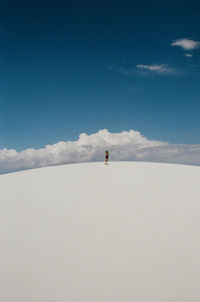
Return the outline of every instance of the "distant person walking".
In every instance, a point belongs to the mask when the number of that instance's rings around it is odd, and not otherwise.
[[[105,152],[105,162],[106,166],[108,163],[109,155],[109,151],[107,149]]]

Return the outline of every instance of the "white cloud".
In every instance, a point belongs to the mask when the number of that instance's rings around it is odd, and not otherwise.
[[[185,56],[189,58],[193,57],[192,56],[192,54],[188,53],[186,53]]]
[[[152,73],[167,75],[181,74],[180,71],[176,70],[173,68],[171,68],[164,64],[158,65],[152,65],[138,64],[137,63],[136,68],[131,69],[127,69],[123,67],[117,67],[112,65],[108,66],[109,69],[115,72],[120,73],[126,75],[138,75],[138,73],[142,75],[147,76],[151,74]],[[140,72],[137,70],[140,69]]]
[[[76,163],[81,162],[100,161],[104,160],[104,152],[106,149],[110,150],[111,158],[113,160],[127,160],[146,161],[163,162],[187,164],[200,165],[200,145],[188,145],[170,144],[165,142],[150,140],[141,135],[139,132],[133,130],[125,131],[118,133],[112,133],[107,130],[101,130],[96,133],[89,135],[82,133],[77,141],[73,141],[59,142],[53,145],[48,145],[44,148],[40,149],[29,149],[19,152],[15,150],[10,150],[6,149],[0,150],[0,173],[4,173],[26,169],[63,164]]]
[[[178,39],[171,43],[172,46],[179,46],[185,50],[187,50],[187,51],[196,49],[200,47],[200,41],[197,41],[189,39]]]
[[[140,64],[136,65],[137,68],[146,69],[151,71],[155,71],[160,72],[166,71],[166,65],[162,64],[163,65],[149,65]]]
[[[165,64],[157,65],[158,64],[154,65],[149,65],[140,64],[136,65],[136,67],[142,70],[146,71],[150,71],[155,73],[164,74],[174,74],[178,72],[171,68],[170,68],[166,65]]]

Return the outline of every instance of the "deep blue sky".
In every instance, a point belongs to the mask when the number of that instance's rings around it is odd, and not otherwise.
[[[182,47],[171,47],[173,40],[185,38],[200,41],[200,34],[199,1],[96,1],[50,1],[7,1],[0,4],[0,109],[0,148],[13,148],[20,150],[30,147],[37,148],[63,140],[75,140],[81,132],[92,133],[104,128],[113,132],[132,129],[137,130],[150,139],[157,139],[177,143],[200,143],[200,49],[194,50],[192,58],[187,58]],[[135,66],[139,64],[148,65],[165,65],[173,71],[165,74],[148,71],[143,72]]]

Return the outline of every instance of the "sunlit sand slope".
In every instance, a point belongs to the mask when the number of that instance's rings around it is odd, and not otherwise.
[[[200,167],[152,163],[114,162],[107,166],[102,163],[77,164],[29,170],[0,176],[0,301],[5,302],[187,302],[200,302]]]

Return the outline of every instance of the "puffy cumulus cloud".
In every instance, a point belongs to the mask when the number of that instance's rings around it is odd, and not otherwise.
[[[127,160],[163,162],[187,164],[200,165],[200,145],[184,145],[170,144],[165,142],[150,140],[141,135],[139,132],[133,130],[125,131],[118,133],[112,133],[107,130],[101,130],[96,133],[89,135],[82,133],[77,141],[73,141],[59,142],[52,145],[48,145],[44,148],[40,149],[28,149],[20,152],[6,149],[0,150],[0,173],[4,173],[21,170],[55,165],[75,163],[95,161],[100,161],[104,160],[104,152],[106,149],[110,150],[111,160]]]
[[[178,39],[171,43],[172,46],[179,46],[185,50],[188,51],[193,50],[200,47],[200,41],[197,41],[189,39]]]

